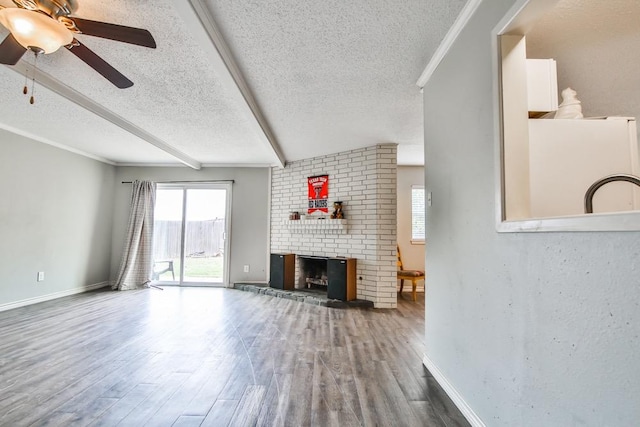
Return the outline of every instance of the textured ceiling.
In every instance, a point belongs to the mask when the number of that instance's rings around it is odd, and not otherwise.
[[[414,83],[466,1],[382,0],[368,0],[305,2],[295,0],[265,1],[206,0],[231,50],[237,53],[237,59],[282,146],[286,159],[294,160],[380,143],[398,143],[400,156],[407,145],[420,146],[420,156],[414,156],[415,146],[408,150],[414,152],[404,160],[422,163],[423,126],[421,94]]]
[[[209,50],[196,38],[197,27],[179,11],[192,6],[188,0],[172,1],[79,0],[78,17],[149,29],[159,46],[155,50],[79,34],[78,39],[133,81],[134,87],[120,91],[65,49],[38,59],[38,68],[63,88],[60,93],[88,99],[117,120],[108,121],[43,86],[36,86],[36,104],[31,106],[21,90],[25,78],[9,67],[0,67],[0,126],[47,142],[51,142],[119,164],[180,164],[179,159],[148,141],[159,141],[159,146],[170,147],[179,154],[203,164],[277,164],[277,153],[260,133],[267,125],[273,132],[273,141],[289,161],[380,143],[399,143],[399,164],[421,164],[423,139],[421,96],[415,82],[466,1],[462,0],[371,0],[304,2],[290,0],[270,1],[202,1],[227,44],[250,93],[267,122],[258,124],[234,86],[223,75],[229,71],[216,67]],[[0,6],[15,7],[10,0],[0,0]],[[21,66],[34,60],[26,54]],[[0,27],[1,38],[8,32]],[[126,131],[132,127],[140,132]]]

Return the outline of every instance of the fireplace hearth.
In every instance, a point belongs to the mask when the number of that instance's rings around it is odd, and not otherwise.
[[[234,288],[238,290],[273,297],[294,300],[303,303],[319,306],[335,308],[373,308],[373,302],[365,300],[356,299],[351,301],[342,301],[328,298],[327,293],[319,290],[309,289],[302,289],[286,290],[270,287],[265,284],[262,285],[254,283],[235,283]]]

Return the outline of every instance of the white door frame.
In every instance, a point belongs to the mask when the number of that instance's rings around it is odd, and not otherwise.
[[[177,283],[173,282],[158,282],[158,284],[165,285],[185,286],[216,287],[229,287],[230,250],[231,234],[231,216],[232,194],[232,183],[201,182],[193,183],[157,183],[157,189],[179,189],[183,190],[182,210],[182,221],[180,251],[181,267],[178,273],[178,278]],[[225,208],[224,252],[223,277],[222,283],[206,282],[184,282],[183,277],[185,253],[186,204],[187,198],[187,190],[192,189],[226,189]]]

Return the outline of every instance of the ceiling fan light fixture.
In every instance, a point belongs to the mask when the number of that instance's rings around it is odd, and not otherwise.
[[[73,40],[73,35],[63,24],[42,13],[34,11],[17,8],[5,8],[0,10],[0,21],[11,33],[20,45],[27,49],[38,50],[42,51],[46,54],[54,52],[63,46],[70,44]]]

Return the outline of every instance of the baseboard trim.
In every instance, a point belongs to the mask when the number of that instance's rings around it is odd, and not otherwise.
[[[471,425],[475,427],[486,427],[482,420],[480,418],[465,401],[464,399],[442,373],[428,356],[424,353],[423,360],[423,364],[429,371],[449,397]]]
[[[107,280],[103,282],[97,283],[81,287],[53,293],[9,303],[3,304],[0,305],[0,312],[35,304],[60,298],[73,295],[98,289],[109,286],[111,285]]]

